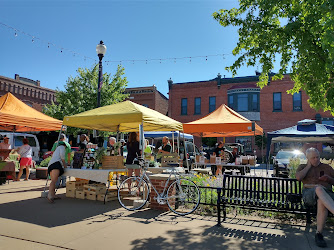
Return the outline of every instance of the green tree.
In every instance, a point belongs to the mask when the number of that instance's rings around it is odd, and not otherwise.
[[[266,147],[267,142],[267,138],[264,132],[262,136],[260,135],[256,135],[255,138],[255,145],[260,149],[262,149],[262,146],[264,150]]]
[[[263,88],[268,82],[270,74],[274,68],[275,61],[279,60],[280,64],[278,73],[272,79],[282,79],[283,74],[289,73],[295,85],[288,93],[293,94],[301,89],[306,91],[309,97],[308,102],[312,108],[317,109],[330,110],[334,115],[334,86],[333,82],[334,70],[334,0],[306,0],[302,1],[296,0],[239,0],[239,7],[228,10],[222,9],[212,15],[223,27],[232,26],[238,27],[239,40],[232,53],[239,56],[232,66],[225,68],[236,75],[237,71],[242,65],[253,66],[259,63],[262,72],[260,76],[258,85]]]
[[[98,71],[99,70],[98,65],[94,65],[91,69],[83,68],[85,69],[79,68],[77,71],[78,75],[75,77],[69,77],[65,86],[65,90],[61,91],[57,88],[56,97],[56,102],[46,106],[43,113],[58,119],[63,120],[64,116],[72,115],[96,108],[97,102],[97,93]],[[117,103],[124,100],[127,96],[124,92],[127,85],[127,80],[124,76],[124,68],[118,65],[115,75],[111,76],[111,74],[105,73],[103,75],[103,85],[101,89],[101,106]],[[74,128],[67,128],[70,133],[76,134],[79,130]]]

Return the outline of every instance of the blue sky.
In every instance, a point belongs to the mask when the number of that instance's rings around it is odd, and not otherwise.
[[[99,41],[103,40],[107,47],[107,52],[104,58],[103,71],[114,74],[117,66],[121,60],[145,60],[141,62],[122,62],[128,82],[128,87],[135,87],[156,85],[159,91],[167,96],[168,88],[167,81],[170,77],[175,82],[203,81],[215,78],[219,72],[222,76],[231,77],[231,73],[224,70],[225,66],[231,65],[235,58],[231,53],[238,40],[237,29],[232,27],[225,28],[212,18],[212,13],[223,8],[228,9],[239,6],[237,0],[223,0],[219,1],[209,0],[153,0],[131,1],[127,0],[113,1],[53,1],[49,0],[37,1],[0,0],[0,22],[36,37],[35,38],[15,31],[0,24],[0,75],[13,78],[15,74],[35,80],[40,80],[43,87],[54,89],[63,89],[69,76],[75,76],[78,68],[90,68],[98,59],[95,48]],[[255,68],[244,67],[238,71],[238,76],[255,75]],[[185,59],[151,61],[150,59],[183,58],[184,57],[194,57]],[[222,55],[226,56],[211,56],[199,58],[195,56]]]

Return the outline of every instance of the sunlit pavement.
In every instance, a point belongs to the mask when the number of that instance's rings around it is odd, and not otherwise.
[[[243,217],[234,213],[228,214],[228,218],[220,228],[216,226],[217,218],[208,216],[192,215],[184,217],[180,217],[168,212],[161,212],[148,209],[132,212],[127,211],[119,206],[117,201],[109,202],[104,206],[103,202],[65,198],[65,188],[60,189],[58,193],[62,199],[57,201],[53,204],[49,204],[45,198],[40,198],[42,190],[45,185],[45,180],[28,180],[30,181],[12,182],[0,186],[0,249],[107,249],[201,249],[317,249],[314,244],[315,225],[306,228],[305,221],[300,223],[282,224],[276,220],[251,217]],[[334,249],[333,228],[327,229],[325,235],[330,249]]]

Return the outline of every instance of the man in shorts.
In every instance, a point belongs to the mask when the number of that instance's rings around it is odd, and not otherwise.
[[[310,148],[306,150],[307,164],[301,164],[298,168],[296,172],[296,179],[303,182],[303,197],[305,204],[309,206],[313,206],[317,205],[317,231],[315,237],[315,241],[317,246],[322,247],[326,247],[327,245],[322,235],[325,224],[329,210],[334,215],[334,194],[332,191],[332,185],[334,185],[334,171],[332,167],[327,164],[320,163],[320,158],[319,151],[314,148]]]

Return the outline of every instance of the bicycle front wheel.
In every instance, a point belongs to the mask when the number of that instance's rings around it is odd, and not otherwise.
[[[144,206],[148,200],[149,194],[149,187],[146,181],[144,180],[140,181],[140,177],[130,177],[126,179],[120,184],[120,185],[118,189],[118,199],[121,206],[126,209],[130,211],[138,210]]]
[[[200,199],[200,191],[197,185],[193,181],[185,179],[181,179],[173,182],[169,187],[167,193],[167,203],[171,211],[179,215],[186,215],[191,213],[195,211],[199,205]]]

